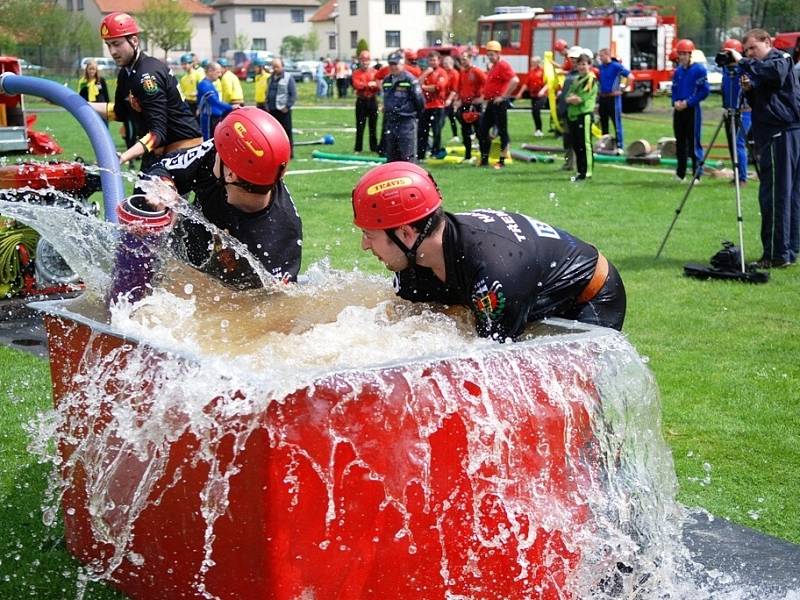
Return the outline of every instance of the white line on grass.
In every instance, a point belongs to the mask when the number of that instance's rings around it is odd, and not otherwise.
[[[298,175],[338,171],[354,170],[360,167],[371,166],[375,166],[368,163],[363,164],[347,165],[346,166],[318,169],[296,170],[291,170],[286,173],[286,175]]]

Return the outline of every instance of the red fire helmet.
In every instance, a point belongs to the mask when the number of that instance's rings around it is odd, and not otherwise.
[[[407,162],[390,162],[374,168],[363,175],[353,190],[352,199],[355,225],[363,229],[392,229],[418,221],[436,211],[442,205],[442,196],[433,178],[427,171],[415,164]]]
[[[556,39],[556,40],[553,47],[556,52],[562,52],[566,51],[569,46],[568,42],[566,40],[560,39]]]
[[[410,61],[417,60],[417,54],[416,50],[410,49],[406,49],[404,52],[404,57],[406,61]]]
[[[730,38],[725,40],[723,44],[723,49],[730,49],[735,50],[741,54],[743,51],[743,46],[742,42],[734,38]]]
[[[290,160],[291,150],[288,138],[283,128],[277,120],[266,112],[255,107],[245,107],[233,111],[217,125],[214,135],[214,143],[221,160],[239,177],[248,183],[266,186],[271,185],[281,178]]]
[[[695,46],[692,40],[688,39],[680,39],[675,46],[675,50],[679,53],[684,52],[692,52],[695,50]]]
[[[140,29],[136,21],[131,15],[121,12],[113,12],[104,17],[101,23],[100,30],[101,39],[106,40],[140,34]]]

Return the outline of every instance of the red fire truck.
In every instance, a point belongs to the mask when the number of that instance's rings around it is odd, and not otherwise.
[[[672,79],[672,64],[668,58],[677,37],[676,17],[659,15],[658,7],[638,4],[627,8],[577,8],[570,6],[557,6],[549,10],[521,6],[496,8],[493,15],[478,18],[478,42],[481,54],[485,54],[485,44],[491,40],[499,41],[503,48],[503,56],[520,75],[527,73],[530,57],[536,55],[543,56],[545,51],[552,50],[555,40],[562,39],[570,46],[577,45],[590,49],[596,54],[599,49],[607,48],[626,66],[636,73],[631,89],[626,90],[623,99],[623,109],[627,112],[639,112],[647,107],[650,97]]]

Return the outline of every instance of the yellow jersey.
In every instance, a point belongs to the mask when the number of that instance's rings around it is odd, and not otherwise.
[[[266,104],[268,80],[269,80],[269,74],[263,71],[260,73],[255,75],[254,81],[255,85],[255,100],[256,104]]]
[[[179,88],[185,100],[195,102],[197,101],[197,84],[205,78],[205,70],[201,67],[197,66],[192,69],[181,77],[179,81]]]
[[[237,76],[232,71],[226,71],[219,79],[221,86],[221,100],[226,103],[233,104],[243,104],[244,99],[241,84]]]

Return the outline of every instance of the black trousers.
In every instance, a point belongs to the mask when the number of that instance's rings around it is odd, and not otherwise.
[[[474,132],[477,136],[480,120],[472,123],[467,123],[463,118],[463,112],[482,112],[482,104],[463,104],[459,107],[458,114],[458,118],[461,123],[462,140],[465,150],[465,159],[470,159],[472,154],[472,141],[471,137]]]
[[[621,330],[623,325],[626,311],[626,292],[621,278],[616,268],[609,261],[609,274],[604,285],[593,298],[584,304],[577,305],[557,315],[563,318],[611,328]]]
[[[542,126],[541,111],[545,104],[545,98],[535,97],[531,96],[531,112],[535,127],[535,131],[542,131]]]
[[[428,148],[428,137],[431,130],[433,134],[433,142],[430,153],[435,154],[442,149],[441,140],[441,134],[444,113],[442,108],[434,108],[430,109],[425,109],[419,126],[419,130],[417,146],[417,154],[419,161],[425,158]]]
[[[374,96],[369,98],[361,97],[357,98],[355,107],[356,117],[356,133],[354,150],[360,153],[363,149],[364,126],[368,126],[369,132],[369,147],[371,152],[378,152],[377,125],[378,107],[377,100]]]
[[[384,120],[384,154],[388,162],[398,161],[415,162],[417,153],[416,149],[417,139],[417,121],[416,117],[402,117]]]
[[[453,137],[457,136],[458,133],[456,121],[455,111],[452,105],[452,103],[444,108],[445,118],[449,120]]]
[[[285,113],[277,109],[275,110],[268,110],[269,114],[275,118],[280,123],[287,135],[290,142],[291,150],[291,157],[294,158],[293,149],[292,122],[291,109],[290,109]]]
[[[673,127],[676,140],[676,154],[677,162],[676,175],[682,179],[686,176],[688,158],[691,157],[692,167],[692,173],[694,177],[698,177],[703,173],[700,165],[703,155],[703,149],[700,143],[700,112],[694,107],[688,107],[682,111],[675,110],[673,114]]]
[[[481,157],[481,163],[487,163],[491,145],[490,132],[492,127],[496,125],[501,144],[501,149],[500,162],[504,162],[504,153],[508,147],[510,140],[508,132],[507,118],[508,102],[504,100],[498,104],[493,101],[489,101],[480,121],[480,125],[478,134]]]
[[[592,113],[585,113],[578,116],[576,119],[568,121],[570,132],[570,139],[575,156],[576,162],[577,174],[579,178],[586,178],[592,176],[593,157],[591,139]]]

